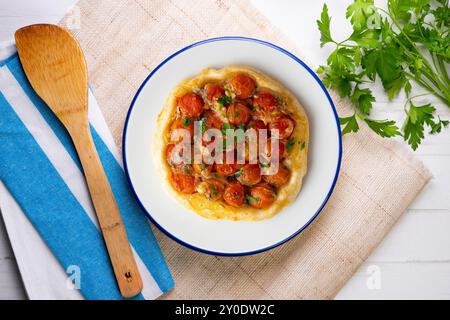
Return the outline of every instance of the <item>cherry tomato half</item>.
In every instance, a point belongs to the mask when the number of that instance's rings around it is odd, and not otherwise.
[[[245,200],[245,190],[243,186],[238,182],[234,181],[232,182],[226,186],[223,196],[224,201],[229,205],[234,207],[238,207],[242,206]]]
[[[207,83],[204,87],[205,94],[207,102],[210,104],[212,104],[219,99],[225,94],[225,91],[223,87],[215,83]]]
[[[263,178],[266,182],[278,188],[287,183],[288,182],[291,175],[291,171],[285,166],[282,164],[280,164],[276,173],[268,175],[264,175]]]
[[[256,88],[256,84],[255,82],[252,78],[247,75],[243,74],[238,74],[234,76],[229,80],[229,84],[231,88],[235,94],[237,98],[244,99],[250,98]]]
[[[253,207],[260,209],[263,209],[269,207],[275,200],[275,195],[273,191],[269,186],[262,184],[254,186],[253,186],[250,191],[249,204]]]
[[[269,112],[274,111],[277,107],[277,103],[278,105],[276,98],[270,93],[266,92],[262,92],[257,94],[253,97],[252,102],[253,107],[262,109]]]
[[[277,129],[279,132],[279,138],[282,139],[288,139],[292,134],[295,126],[295,122],[289,115],[283,114],[277,116],[273,118],[271,122],[269,122],[269,130],[272,130]]]
[[[184,174],[186,173],[173,172],[171,177],[172,179],[172,184],[177,191],[182,193],[191,194],[195,192],[195,180],[193,176],[192,175]]]
[[[185,115],[191,118],[196,118],[201,114],[203,110],[204,104],[203,100],[201,96],[192,92],[191,92],[184,95],[178,99],[178,105],[180,109],[181,112]]]
[[[251,115],[251,111],[250,110],[247,106],[241,103],[237,102],[230,105],[227,110],[227,117],[230,123],[234,125],[245,124],[243,125],[247,124],[250,119]]]
[[[261,173],[259,165],[255,164],[246,164],[240,169],[240,173],[237,178],[238,181],[244,185],[249,186],[255,185],[261,181]]]
[[[222,198],[222,197],[224,190],[224,183],[217,179],[209,179],[204,181],[206,189],[204,194],[207,199],[212,201],[216,201]]]

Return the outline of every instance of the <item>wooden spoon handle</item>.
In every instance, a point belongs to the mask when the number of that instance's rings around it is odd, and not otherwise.
[[[140,293],[143,287],[142,281],[131,249],[125,228],[116,202],[92,139],[87,119],[77,121],[79,125],[73,126],[69,126],[68,130],[71,136],[80,159],[101,230],[103,235],[116,278],[121,294],[125,297],[132,297]]]

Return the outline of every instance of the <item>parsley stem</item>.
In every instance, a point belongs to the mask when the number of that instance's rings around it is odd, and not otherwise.
[[[364,121],[366,118],[366,116],[361,112],[357,109],[355,109],[355,113],[358,118]]]
[[[340,42],[338,42],[335,40],[331,39],[331,41],[337,45],[339,48],[339,46],[343,46],[352,48],[356,46],[353,45],[351,45],[344,43],[346,42],[352,37],[350,36],[344,40]]]
[[[413,75],[407,72],[404,73],[408,76],[407,77],[414,81],[427,90],[432,94],[441,100],[447,105],[450,105],[450,100],[445,97],[441,95],[435,90],[427,83],[422,79],[419,79],[417,78]]]
[[[346,44],[345,42],[349,40],[347,39],[348,40],[344,40],[344,41],[339,43],[335,42],[338,47],[341,47],[354,48],[357,46],[355,45]]]
[[[404,109],[405,113],[408,113],[406,109],[407,104],[411,102],[414,99],[419,97],[429,95],[433,93],[421,93],[423,94],[418,94],[407,98],[404,105]]]
[[[444,74],[444,71],[446,71],[444,66],[444,70],[442,70],[437,66],[439,65],[438,58],[436,54],[432,52],[430,52],[430,55],[432,59],[434,67],[439,74],[445,88],[446,85],[447,86],[449,87],[446,89],[450,89],[449,83]]]
[[[393,16],[391,10],[390,6],[389,9],[388,7],[389,12],[381,8],[378,8],[382,11],[388,15],[389,17],[394,23],[398,29],[400,33],[402,33],[407,40],[409,41],[413,48],[415,48],[416,52],[418,52],[420,55],[420,52],[417,46],[403,30],[403,29],[398,22]]]
[[[440,56],[436,56],[437,61],[443,75],[445,81],[449,87],[450,89],[450,79],[448,74],[447,71],[445,63],[441,57]]]
[[[411,59],[419,58],[423,61],[425,66],[429,68],[430,70],[434,75],[431,75],[430,72],[423,72],[426,76],[433,84],[436,88],[439,88],[439,86],[435,79],[436,75],[434,73],[431,69],[431,67],[425,57],[419,52],[414,52],[410,50],[403,43],[400,39],[396,38],[395,37],[395,41],[405,50],[405,52],[411,55]],[[412,81],[413,80],[417,81],[416,77],[412,77]]]
[[[450,100],[450,96],[447,92],[448,89],[446,88],[444,84],[441,83],[440,79],[437,78],[432,75],[428,72],[424,71],[427,69],[422,70],[422,71],[426,78],[432,82],[435,87],[440,90],[440,94],[441,93],[449,100]],[[449,106],[450,108],[450,105]]]
[[[416,55],[420,57],[425,65],[428,67],[431,72],[427,78],[442,92],[446,98],[445,100],[449,108],[448,102],[450,99],[450,94],[446,93],[445,87],[443,88],[438,76],[434,71],[428,60],[424,56],[414,42],[410,38],[400,25],[393,15],[389,6],[388,12],[382,8],[376,8],[388,15],[391,20],[395,25],[398,29],[401,34],[403,34],[405,39],[407,39],[410,44],[415,50]],[[406,49],[404,45],[401,46]],[[399,43],[401,41],[396,41]],[[410,50],[406,50],[410,52]]]
[[[413,55],[412,59],[416,57],[420,58],[424,62],[424,66],[421,70],[425,76],[445,97],[445,98],[440,95],[434,90],[428,86],[427,88],[430,92],[434,92],[434,94],[448,105],[450,100],[450,96],[447,92],[448,90],[441,82],[426,58],[422,54],[421,52],[415,52],[411,51],[397,38],[395,38],[397,42],[407,53]],[[415,76],[410,75],[410,78],[414,81],[420,84],[419,78]],[[422,83],[421,86],[425,87]]]

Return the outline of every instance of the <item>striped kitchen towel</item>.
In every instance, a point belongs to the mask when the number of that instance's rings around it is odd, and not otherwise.
[[[100,232],[79,161],[69,137],[61,124],[46,105],[35,93],[28,82],[20,64],[17,53],[0,63],[0,178],[6,189],[1,186],[0,192],[9,192],[18,204],[15,217],[3,217],[9,226],[14,219],[19,223],[22,213],[26,216],[59,263],[61,268],[70,275],[70,279],[79,289],[82,296],[87,299],[121,299],[102,237]],[[128,234],[144,283],[144,289],[137,299],[153,299],[173,288],[173,281],[162,254],[146,218],[130,192],[122,167],[121,159],[91,91],[89,91],[89,116],[93,138],[122,215]],[[72,296],[60,290],[55,289],[60,295],[50,294],[45,297],[32,298],[66,298]],[[61,277],[55,277],[43,285],[61,287]],[[26,246],[27,241],[34,241],[25,234],[19,241]],[[27,266],[18,266],[21,270]],[[52,262],[49,258],[49,269]],[[4,193],[0,199],[5,199]]]

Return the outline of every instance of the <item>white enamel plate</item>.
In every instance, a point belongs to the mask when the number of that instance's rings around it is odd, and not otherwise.
[[[151,221],[170,237],[182,244],[195,250],[217,255],[242,255],[256,253],[273,248],[287,241],[305,229],[319,213],[332,193],[339,172],[341,157],[341,137],[338,119],[332,101],[322,83],[312,70],[299,59],[287,51],[270,43],[254,39],[238,37],[223,37],[202,41],[189,46],[177,52],[165,60],[146,78],[134,98],[128,113],[123,134],[123,155],[126,172],[132,188],[139,202]],[[308,170],[301,190],[295,202],[270,219],[256,222],[236,222],[224,220],[208,220],[183,207],[165,191],[160,175],[156,172],[151,150],[152,142],[156,126],[156,119],[170,91],[180,82],[195,75],[203,69],[209,67],[220,68],[229,65],[243,65],[257,68],[280,82],[297,97],[304,107],[310,121],[310,140],[308,160]]]

